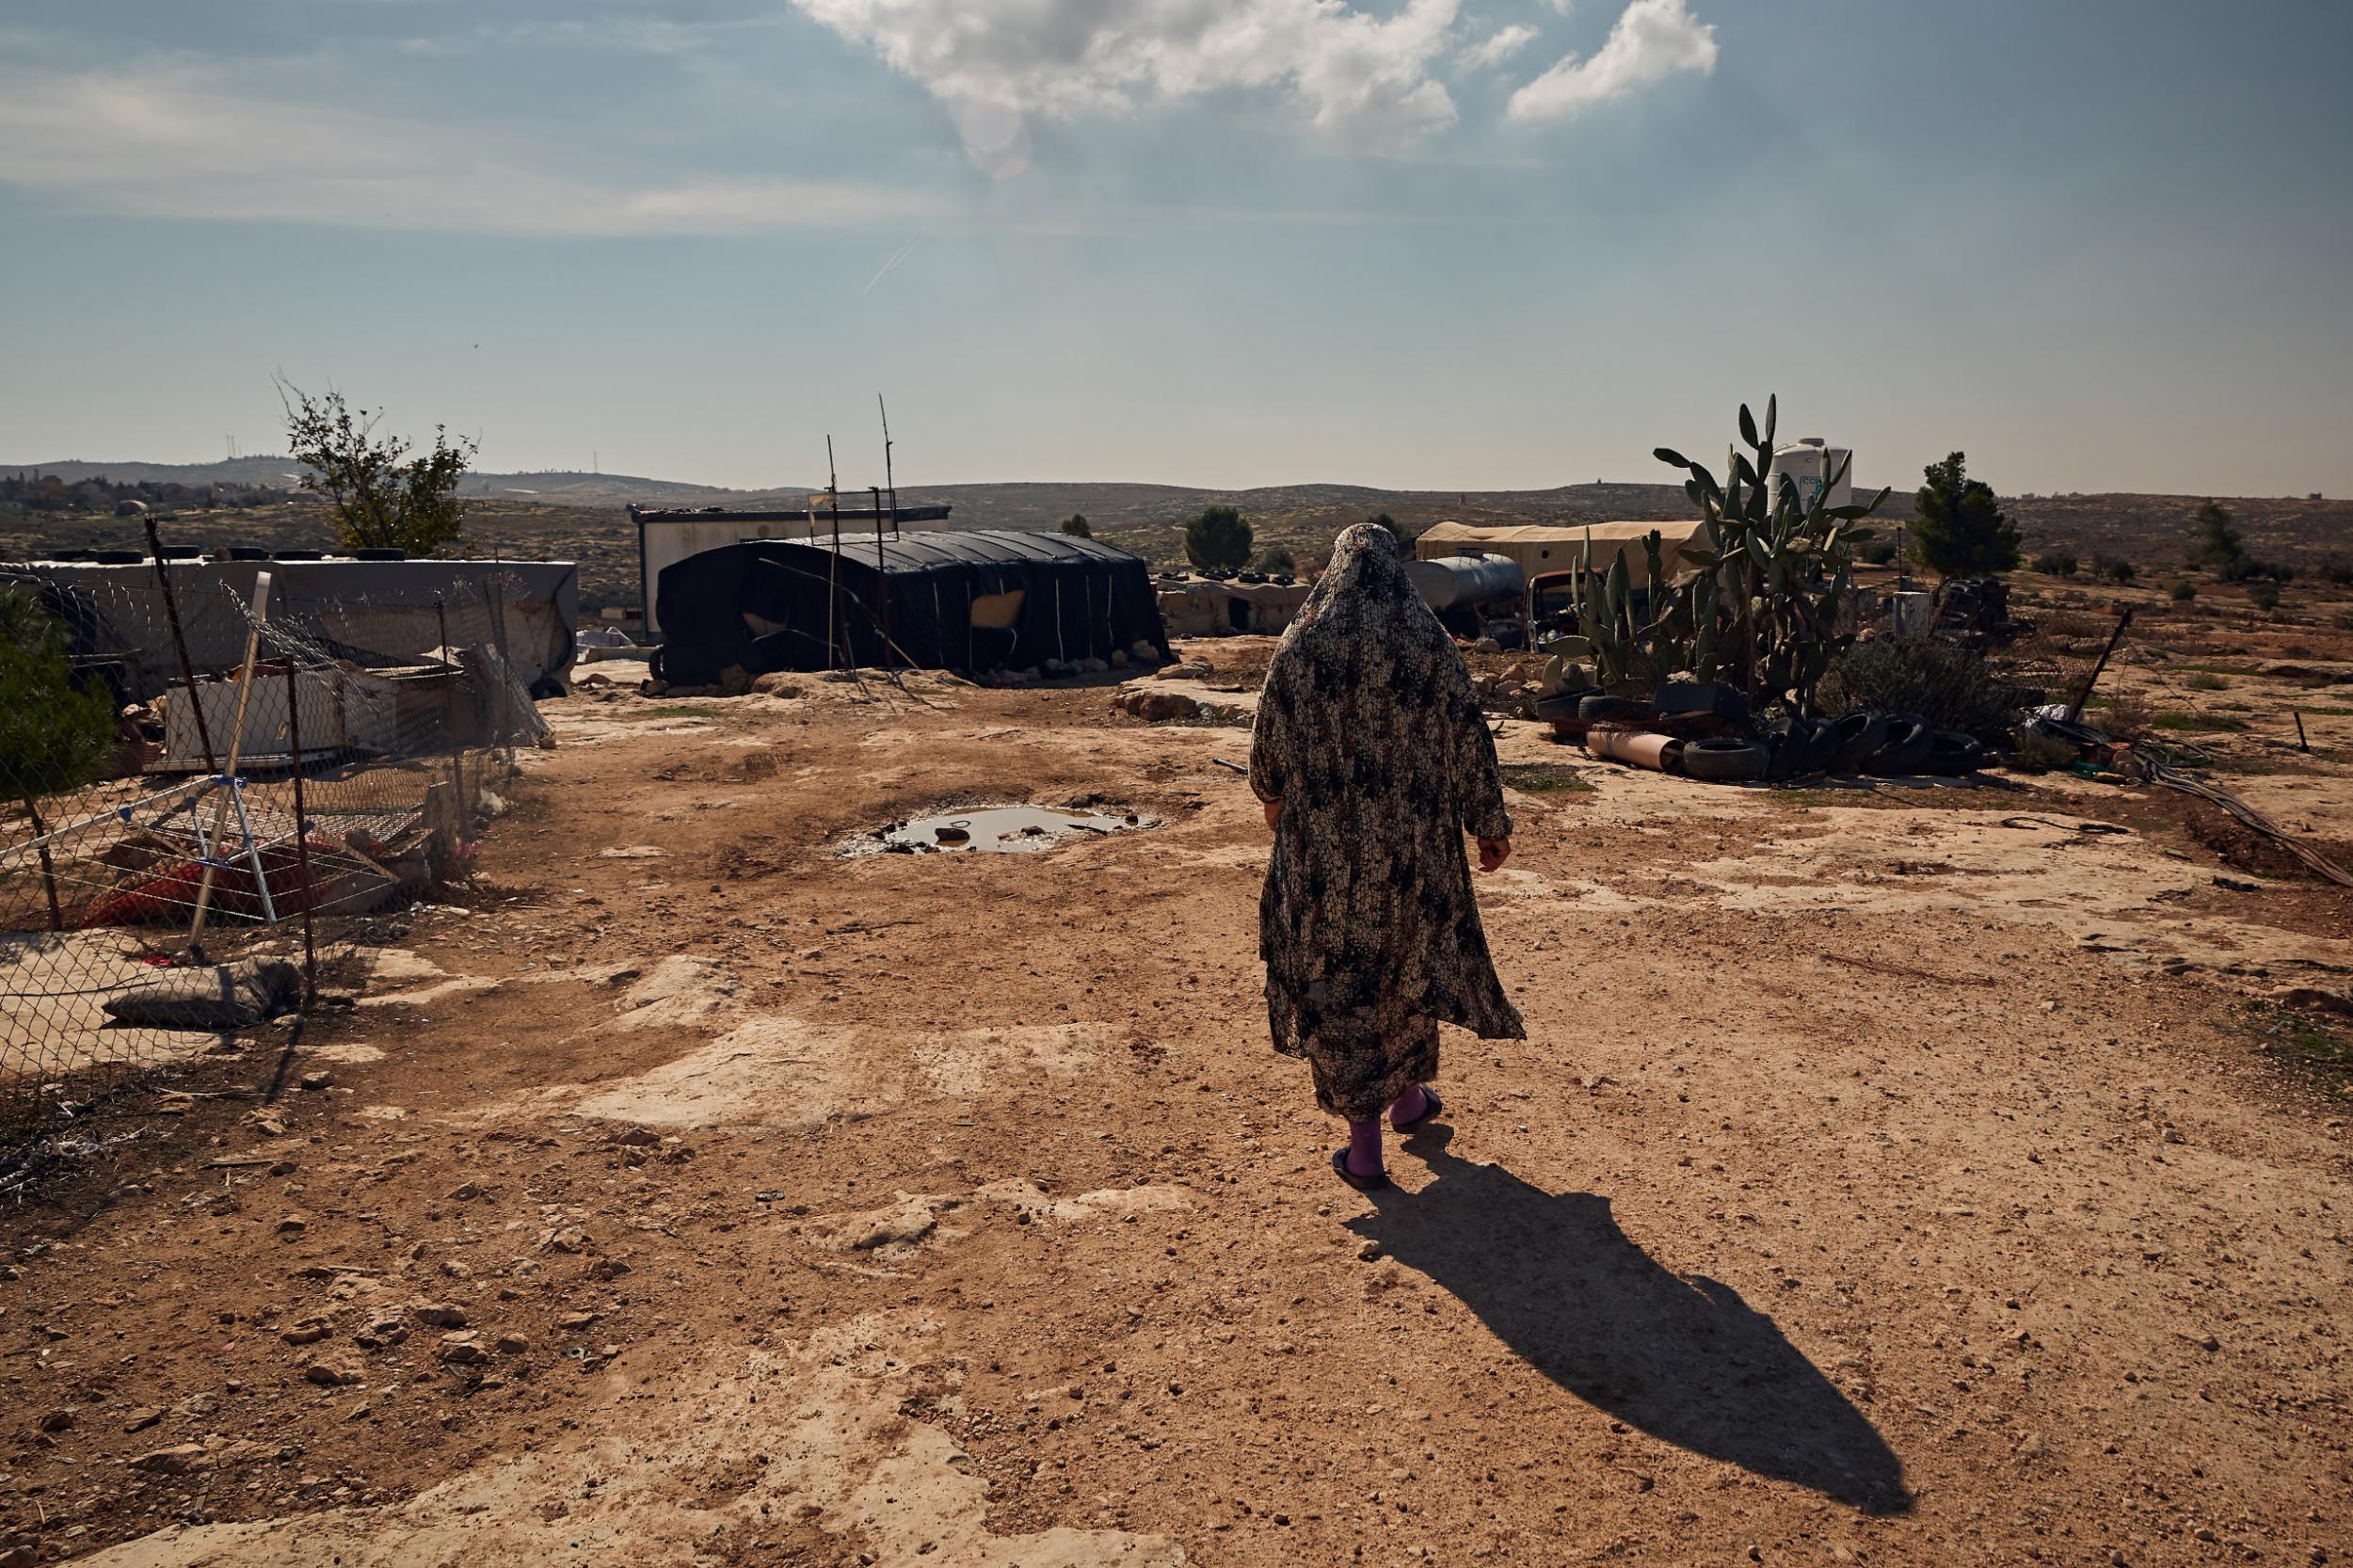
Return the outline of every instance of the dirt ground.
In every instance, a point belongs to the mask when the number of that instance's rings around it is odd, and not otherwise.
[[[1504,727],[1518,854],[1481,888],[1497,960],[1531,1027],[1525,1044],[1447,1038],[1442,1127],[1390,1148],[1395,1190],[1363,1196],[1337,1184],[1303,1067],[1268,1050],[1254,941],[1265,832],[1241,776],[1246,731],[1114,717],[1109,691],[809,683],[800,695],[674,702],[588,692],[545,708],[557,734],[485,843],[478,887],[412,918],[357,1006],[220,1057],[127,1125],[141,1135],[8,1215],[0,1333],[0,1561],[439,1568],[442,1564],[1167,1565],[2327,1562],[2353,1556],[2346,1102],[2266,1053],[2249,999],[2353,980],[2353,898],[2307,879],[2255,878],[2199,840],[2182,799],[2079,778],[1780,792],[1720,789],[1591,763],[1525,722]],[[1160,825],[1016,856],[838,854],[851,836],[932,807],[1017,801],[1120,808]],[[2353,716],[2321,716],[2305,771],[2261,776],[2338,839],[2353,811]],[[1248,642],[1199,650],[1244,668]]]

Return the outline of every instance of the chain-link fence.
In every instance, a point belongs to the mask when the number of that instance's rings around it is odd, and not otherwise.
[[[387,920],[466,872],[480,824],[497,812],[517,748],[547,733],[510,659],[516,581],[491,568],[421,600],[413,590],[373,599],[359,577],[352,594],[275,609],[266,567],[236,581],[167,569],[102,579],[0,568],[0,1146],[19,1146],[68,1123],[95,1097],[211,1051],[224,1037],[364,982],[369,946]]]

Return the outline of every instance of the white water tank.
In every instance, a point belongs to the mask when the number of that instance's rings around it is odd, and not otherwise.
[[[1851,450],[1830,445],[1821,438],[1809,438],[1777,448],[1767,473],[1768,497],[1778,497],[1780,475],[1786,473],[1795,485],[1801,506],[1809,506],[1831,474],[1838,474],[1837,482],[1833,486],[1829,504],[1837,506],[1852,504]]]

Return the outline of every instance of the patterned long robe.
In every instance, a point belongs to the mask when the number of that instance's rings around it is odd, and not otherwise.
[[[1495,973],[1473,894],[1463,836],[1510,837],[1494,745],[1459,652],[1404,572],[1393,535],[1369,524],[1348,528],[1336,542],[1331,563],[1283,639],[1262,687],[1253,736],[1250,782],[1261,800],[1283,802],[1261,904],[1261,946],[1274,1048],[1310,1063],[1319,1105],[1352,1121],[1372,1117],[1412,1085],[1436,1078],[1439,1020],[1490,1038],[1525,1038],[1524,1025]]]

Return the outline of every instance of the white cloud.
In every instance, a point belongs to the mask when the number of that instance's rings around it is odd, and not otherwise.
[[[999,173],[1016,172],[1026,163],[1026,121],[1130,112],[1143,99],[1177,100],[1238,88],[1288,91],[1319,127],[1376,123],[1405,130],[1443,129],[1458,118],[1454,104],[1431,69],[1449,44],[1460,0],[1409,0],[1392,16],[1374,16],[1342,0],[791,0],[802,12],[919,82],[950,110],[974,160]]]
[[[1718,57],[1715,28],[1691,17],[1683,0],[1630,0],[1600,50],[1588,59],[1572,54],[1512,95],[1506,111],[1510,119],[1531,122],[1569,119],[1595,104],[1620,97],[1678,72],[1712,72]]]
[[[769,178],[630,178],[607,172],[575,173],[540,149],[487,146],[480,134],[355,109],[291,102],[284,81],[198,62],[168,61],[80,75],[0,70],[0,183],[48,191],[79,208],[149,216],[460,232],[572,235],[722,234],[787,228],[902,224],[937,211],[939,204],[917,193],[836,183]]]
[[[1467,69],[1483,70],[1496,68],[1519,52],[1539,36],[1536,27],[1522,24],[1513,24],[1502,27],[1479,43],[1465,48],[1457,56],[1459,63]]]

